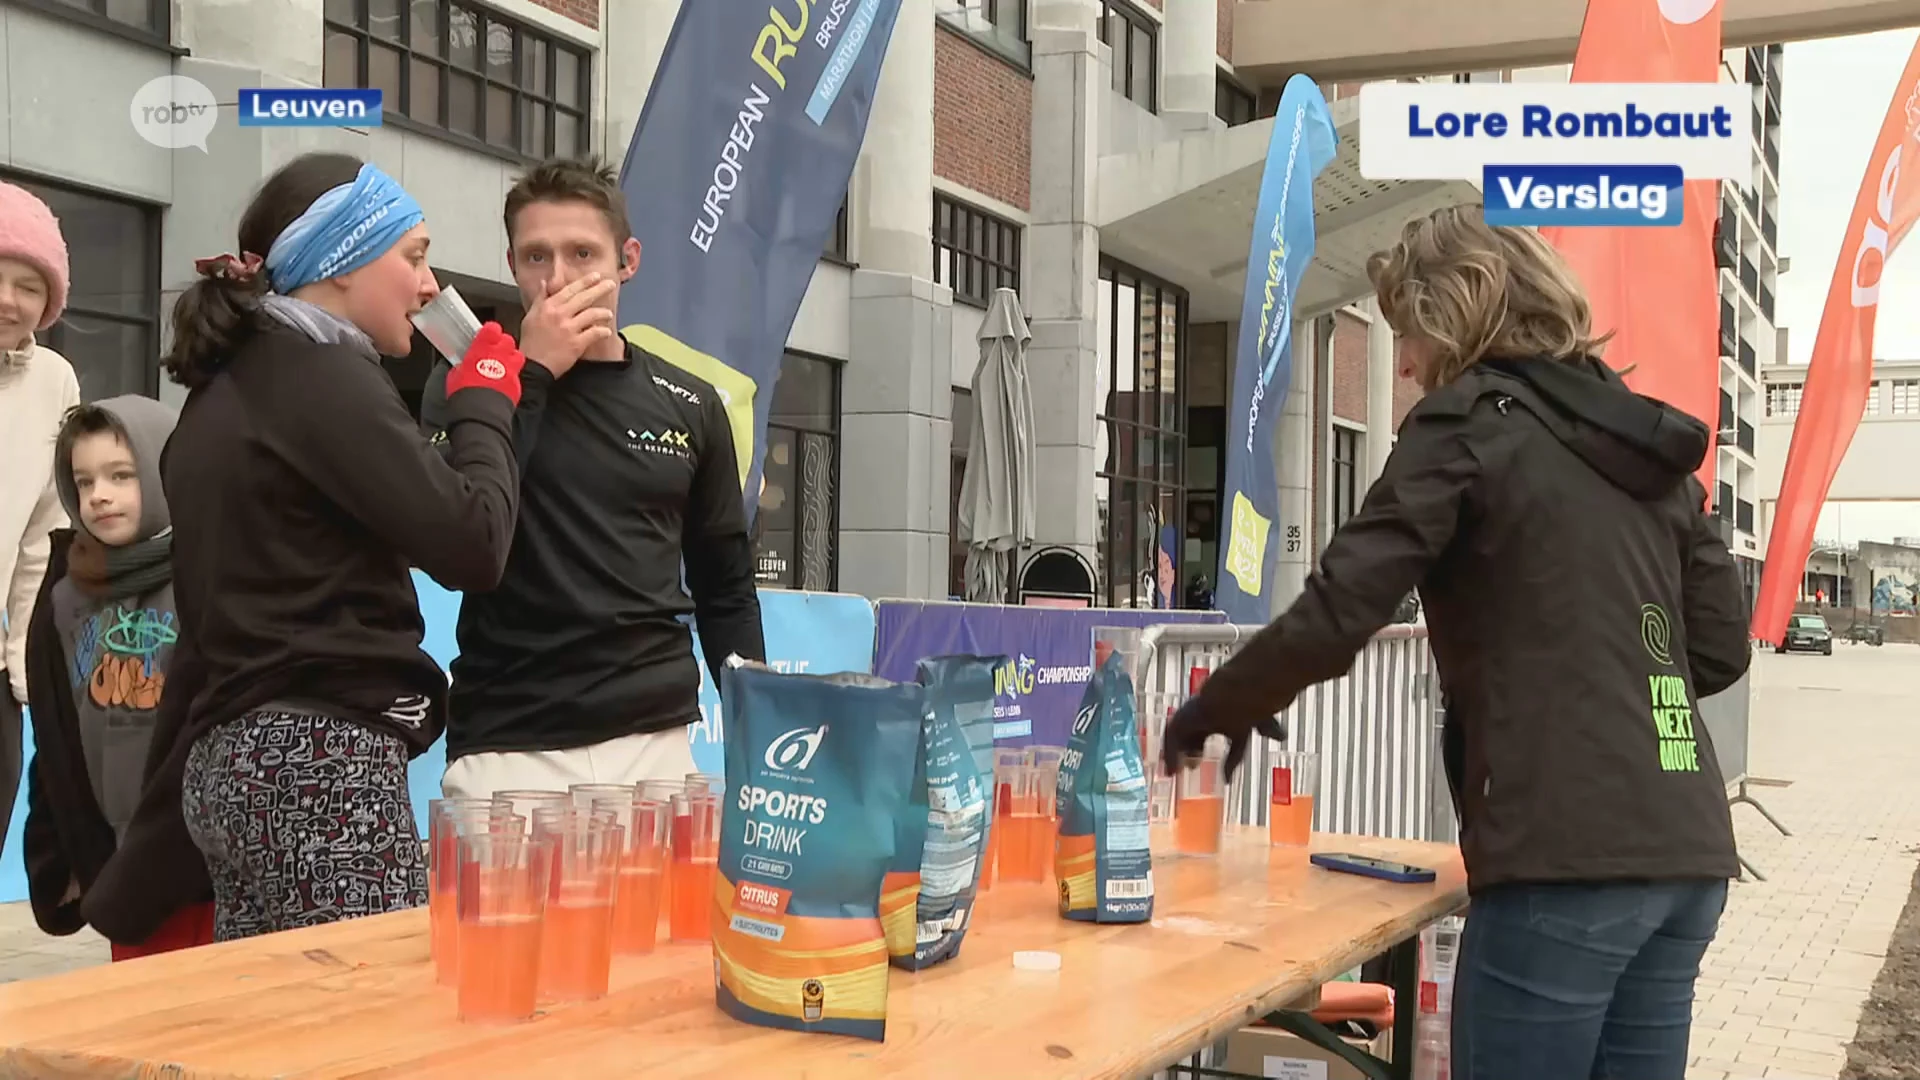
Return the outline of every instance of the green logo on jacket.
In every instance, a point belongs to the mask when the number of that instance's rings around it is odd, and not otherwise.
[[[1670,674],[1650,674],[1648,678],[1651,716],[1659,741],[1660,767],[1665,772],[1700,772],[1697,741],[1694,734],[1692,705],[1684,678]],[[1671,652],[1671,622],[1659,604],[1647,603],[1641,607],[1641,640],[1651,658],[1661,667],[1674,667]]]

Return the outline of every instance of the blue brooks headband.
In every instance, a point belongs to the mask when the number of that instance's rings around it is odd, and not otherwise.
[[[425,219],[420,205],[399,183],[370,162],[362,166],[355,180],[327,191],[277,237],[263,260],[273,292],[288,294],[301,287],[346,273],[371,263],[392,247],[404,234]]]

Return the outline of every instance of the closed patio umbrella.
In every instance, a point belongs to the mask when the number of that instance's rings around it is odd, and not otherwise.
[[[1031,336],[1015,291],[1003,288],[996,290],[978,335],[982,355],[971,384],[972,432],[959,505],[958,536],[968,547],[965,569],[966,600],[997,603],[1007,601],[1011,555],[1034,540],[1033,405],[1026,369],[1026,349]]]

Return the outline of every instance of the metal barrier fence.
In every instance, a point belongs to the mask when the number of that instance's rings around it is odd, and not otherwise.
[[[1228,792],[1228,814],[1242,825],[1266,825],[1274,754],[1285,749],[1319,753],[1319,792],[1314,811],[1315,830],[1453,843],[1458,829],[1440,755],[1441,706],[1437,674],[1424,627],[1397,625],[1382,630],[1363,649],[1347,674],[1308,689],[1281,715],[1289,736],[1285,747],[1258,738]],[[1216,669],[1261,627],[1225,625],[1158,625],[1139,631],[1100,631],[1100,635],[1127,656],[1143,701],[1173,702],[1185,696],[1193,668]],[[1156,745],[1166,716],[1164,706],[1148,711],[1149,740]]]

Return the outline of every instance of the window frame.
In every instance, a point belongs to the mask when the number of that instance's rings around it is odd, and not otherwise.
[[[1157,505],[1163,496],[1173,508],[1173,519],[1158,522],[1161,530],[1172,528],[1174,548],[1169,554],[1175,579],[1168,606],[1177,607],[1182,601],[1188,489],[1186,471],[1190,433],[1187,412],[1187,388],[1190,365],[1191,295],[1183,288],[1119,260],[1102,255],[1098,265],[1098,284],[1107,297],[1108,323],[1105,345],[1108,400],[1095,400],[1095,422],[1107,430],[1107,459],[1096,464],[1096,602],[1105,606],[1139,608],[1142,567],[1135,564],[1140,538],[1135,528],[1137,512],[1122,525],[1118,508]],[[1122,341],[1118,298],[1124,283],[1134,288],[1134,318],[1138,322],[1142,296],[1151,288],[1157,312],[1171,302],[1175,307],[1171,426],[1145,422],[1139,415],[1139,373],[1144,360],[1137,335],[1128,341],[1126,361],[1134,370],[1132,416],[1116,415],[1111,401],[1120,391]],[[1159,448],[1145,473],[1139,464],[1140,444],[1149,438]],[[1106,496],[1105,521],[1098,520],[1099,487],[1104,485]],[[1156,355],[1164,362],[1164,336],[1156,337]],[[1155,397],[1167,397],[1167,392],[1156,385]],[[1148,550],[1158,549],[1157,536]],[[1171,454],[1164,448],[1169,440],[1173,446]]]
[[[79,332],[67,322],[72,314],[99,322],[144,329],[146,340],[135,358],[143,375],[137,387],[117,386],[107,396],[134,393],[157,398],[161,383],[161,327],[167,313],[163,310],[162,270],[164,227],[162,206],[106,191],[8,168],[0,170],[0,179],[19,185],[40,198],[39,188],[137,210],[142,219],[144,239],[150,251],[144,262],[143,291],[150,302],[147,315],[136,315],[90,307],[83,302],[86,293],[80,281],[70,278],[67,302],[59,320],[47,330],[35,333],[35,342],[60,354],[74,367],[76,377],[84,384],[86,371],[68,337]],[[116,261],[127,262],[116,252]]]
[[[1115,82],[1125,86],[1110,84],[1116,93],[1156,115],[1159,110],[1160,47],[1160,23],[1126,0],[1102,0],[1102,9],[1097,29],[1099,40],[1112,50],[1112,67]],[[1135,95],[1135,49],[1138,31],[1145,31],[1148,48],[1148,75],[1147,100],[1142,102]],[[1127,23],[1130,32],[1124,49],[1109,40],[1113,20]]]
[[[795,512],[790,545],[782,552],[788,560],[790,584],[761,580],[758,570],[759,551],[765,545],[762,511],[756,510],[752,544],[757,586],[808,591],[836,591],[838,586],[844,430],[843,391],[846,365],[841,360],[797,349],[785,348],[780,362],[783,376],[789,359],[821,365],[831,374],[829,427],[780,421],[770,411],[767,428],[793,434],[795,447],[803,447],[807,435],[827,439],[830,450],[828,503],[826,529],[826,584],[817,587],[809,585],[804,577],[808,548],[800,490],[803,462],[794,461],[795,489],[789,493]]]
[[[371,88],[370,60],[374,44],[398,54],[399,71],[395,102],[383,100],[383,123],[516,163],[585,156],[592,150],[594,49],[470,0],[431,0],[437,15],[436,42],[425,52],[414,40],[415,6],[423,0],[391,0],[400,10],[397,38],[385,38],[371,28],[370,0],[327,0],[323,17],[323,85]],[[474,106],[477,135],[452,127],[452,84],[455,76],[476,80],[479,90]],[[452,56],[453,11],[456,7],[475,16],[476,69],[461,66]],[[411,114],[415,64],[425,64],[436,70],[435,119],[429,122]],[[511,34],[512,81],[503,82],[493,73],[487,60],[487,36],[496,24]],[[509,94],[511,147],[488,139],[489,100],[496,89]],[[349,84],[334,82],[328,72],[333,35],[343,35],[353,42],[354,67]],[[576,58],[577,106],[565,105],[560,98],[560,65],[556,59],[562,52]],[[544,118],[542,146],[526,151],[526,106],[533,104]],[[544,70],[537,90],[528,85],[528,44],[545,46]],[[577,147],[564,149],[557,144],[557,121],[565,115],[576,123]],[[337,21],[333,7],[349,4],[359,25]]]
[[[843,199],[837,212],[835,222],[821,257],[825,261],[851,268],[858,268],[851,256],[850,205],[850,191]]]
[[[1032,65],[1031,16],[1028,7],[1029,0],[933,0],[937,26],[942,26],[991,56],[1008,64],[1024,74],[1030,74]],[[1005,25],[1002,20],[1002,14],[1012,14],[1015,25]]]
[[[1021,265],[1024,253],[1024,226],[936,189],[933,193],[933,239],[934,283],[949,286],[955,301],[981,308],[988,307],[995,288],[1006,287],[1021,292]],[[974,236],[983,241],[990,235],[998,235],[998,257],[960,244],[972,244]],[[964,290],[956,278],[968,280]],[[960,273],[963,261],[968,273]],[[942,227],[944,209],[946,225]]]
[[[1216,87],[1214,115],[1230,128],[1240,126],[1258,118],[1258,101],[1257,96],[1223,71],[1216,70]],[[1235,120],[1228,112],[1239,115],[1242,110],[1230,107],[1244,105],[1244,118]]]
[[[108,0],[13,0],[19,6],[141,44],[162,47],[175,56],[188,55],[188,50],[174,44],[172,40],[173,21],[171,0],[147,0],[151,20],[159,24],[142,26],[112,18],[106,12]]]
[[[1363,431],[1334,422],[1331,427],[1328,444],[1329,494],[1330,528],[1336,532],[1358,509],[1361,492],[1358,467],[1363,437]]]

